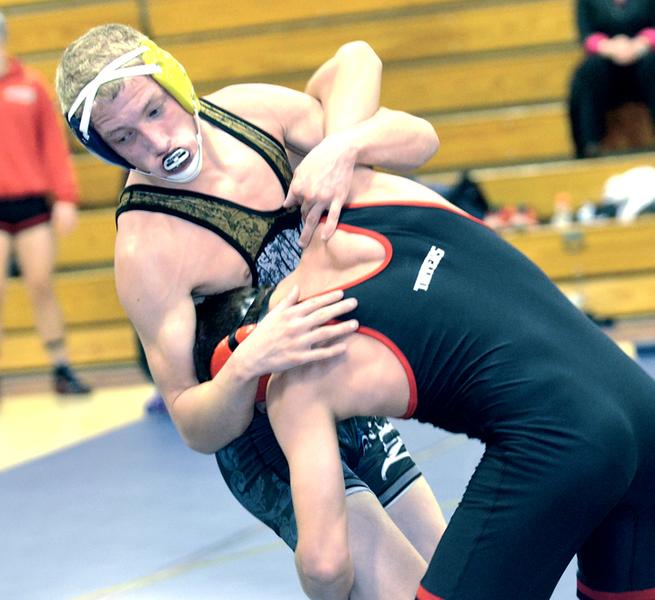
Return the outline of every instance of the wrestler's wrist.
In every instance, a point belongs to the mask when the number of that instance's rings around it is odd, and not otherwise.
[[[240,345],[232,355],[225,365],[230,367],[228,374],[231,380],[239,387],[243,387],[258,381],[260,376],[262,375],[261,370],[258,366],[259,361],[250,354],[243,351]]]
[[[359,137],[354,129],[348,129],[329,134],[330,141],[336,142],[341,149],[341,154],[342,158],[354,165],[358,163],[360,156],[363,151],[364,147]]]

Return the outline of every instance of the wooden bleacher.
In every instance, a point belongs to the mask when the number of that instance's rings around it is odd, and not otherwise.
[[[574,225],[561,229],[550,227],[541,227],[534,230],[504,233],[504,238],[537,263],[562,290],[578,303],[585,312],[600,320],[608,320],[640,316],[655,315],[655,217],[644,217],[631,223],[601,222],[590,225]]]
[[[586,202],[597,201],[601,197],[604,183],[610,176],[644,164],[655,164],[655,153],[639,153],[599,158],[591,160],[570,160],[495,167],[482,167],[470,169],[471,175],[479,185],[491,204],[527,205],[535,209],[540,220],[547,220],[552,216],[554,195],[563,191],[570,193],[572,209],[576,210]],[[425,172],[421,178],[427,183],[436,183],[443,180],[445,174]]]
[[[655,242],[655,219],[645,217],[628,224],[604,223],[582,226],[573,226],[562,229],[547,227],[534,230],[504,233],[503,237],[539,265],[555,281],[589,279],[599,276],[617,276],[629,273],[655,272],[655,252],[648,252]]]
[[[182,16],[177,0],[76,0],[0,0],[10,30],[11,49],[52,81],[60,53],[69,42],[95,24],[113,21],[128,23],[148,33],[183,62],[201,94],[242,81],[264,81],[302,89],[311,72],[343,42],[361,38],[372,44],[385,63],[382,104],[419,114],[433,123],[441,139],[441,151],[416,174],[430,182],[451,182],[460,170],[468,169],[493,204],[525,204],[533,206],[542,220],[550,217],[555,193],[569,191],[575,208],[587,200],[598,200],[605,178],[639,164],[654,164],[655,154],[644,153],[573,162],[565,104],[570,76],[581,55],[575,36],[573,0],[352,0],[347,3],[314,3],[292,0],[283,3],[239,2],[222,12],[213,0],[186,0]],[[74,235],[62,241],[58,261],[57,287],[70,331],[71,351],[75,362],[88,363],[134,360],[134,337],[111,286],[114,233],[113,207],[125,174],[84,153],[78,144],[72,144],[75,165],[82,191],[80,227]],[[564,233],[543,227],[534,232],[506,233],[507,238],[534,259],[563,289],[579,291],[599,315],[614,316],[655,313],[655,265],[645,257],[655,257],[654,225],[644,221],[625,226],[610,223]],[[4,309],[5,336],[0,369],[42,368],[46,360],[25,309],[26,300],[19,281],[11,283]]]
[[[104,266],[111,266],[113,262],[113,254],[116,228],[114,211],[111,207],[102,209],[83,211],[80,216],[79,225],[72,234],[61,239],[58,246],[57,267],[63,269]]]
[[[577,298],[584,310],[599,320],[610,320],[649,316],[653,314],[653,299],[655,295],[655,273],[633,274],[582,279],[576,282],[560,283],[560,287],[564,293],[573,298]]]
[[[140,28],[140,23],[138,2],[133,0],[106,2],[94,2],[72,3],[62,1],[37,4],[33,7],[15,11],[10,9],[16,3],[12,0],[0,2],[0,8],[10,7],[4,10],[7,22],[8,38],[12,52],[19,55],[26,55],[34,53],[51,52],[58,54],[74,39],[95,25],[108,22],[122,22]]]

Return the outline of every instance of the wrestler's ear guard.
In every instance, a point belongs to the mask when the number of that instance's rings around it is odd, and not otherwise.
[[[136,168],[112,149],[95,130],[93,127],[89,126],[85,134],[81,128],[81,119],[76,115],[72,115],[67,121],[71,130],[79,141],[91,152],[106,162],[129,170]]]
[[[151,75],[188,113],[195,114],[199,109],[199,101],[194,89],[192,82],[183,66],[169,53],[158,46],[150,39],[142,41],[142,45],[148,48],[141,56],[145,64],[153,64],[159,66],[160,70]]]
[[[245,340],[252,332],[256,328],[256,324],[252,324],[240,327],[230,335],[223,338],[216,346],[212,355],[210,363],[210,374],[213,379],[220,370],[221,370],[239,344]],[[266,392],[268,381],[271,375],[260,376],[255,398],[255,402],[261,402],[266,400]]]

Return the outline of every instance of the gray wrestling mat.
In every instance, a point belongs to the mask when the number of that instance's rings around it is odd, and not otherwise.
[[[184,446],[168,418],[146,417],[140,422],[0,473],[0,598],[10,600],[92,600],[97,599],[188,600],[300,600],[304,597],[297,582],[290,551],[234,501],[220,477],[213,458],[196,454]],[[395,422],[449,518],[452,513],[481,454],[481,445],[462,436],[453,436],[416,422]],[[570,564],[552,599],[569,600],[575,595],[575,566]],[[644,367],[655,375],[655,355],[642,360]]]

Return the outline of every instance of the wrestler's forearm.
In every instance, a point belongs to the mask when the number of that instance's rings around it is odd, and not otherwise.
[[[378,110],[381,86],[382,64],[376,53],[366,42],[356,41],[343,45],[330,60],[320,67],[307,84],[305,91],[320,101],[324,114],[324,131],[326,135],[343,130],[371,117]]]
[[[303,588],[308,597],[317,600],[348,599],[355,577],[354,566],[349,547],[348,522],[344,492],[344,482],[334,413],[322,387],[315,385],[317,374],[326,371],[317,365],[309,365],[272,376],[269,384],[267,402],[270,423],[288,462],[294,511],[298,532],[298,541],[295,551],[296,568]]]
[[[230,368],[224,368],[213,380],[188,388],[173,400],[171,414],[186,444],[195,451],[207,454],[213,453],[230,443],[244,432],[252,420],[254,407],[254,401],[258,378],[250,378],[232,372]]]
[[[324,64],[309,81],[305,91],[320,100],[324,113],[324,135],[341,135],[348,149],[355,152],[358,164],[379,166],[386,169],[402,171],[414,169],[424,164],[439,148],[438,136],[429,122],[404,112],[379,108],[381,84],[382,63],[371,47],[366,42],[352,42],[341,47],[332,59]]]
[[[439,139],[433,127],[428,121],[404,112],[381,108],[370,118],[355,126],[335,134],[343,145],[356,155],[356,163],[364,165],[377,166],[390,170],[405,171],[418,168],[433,156],[439,147]]]

